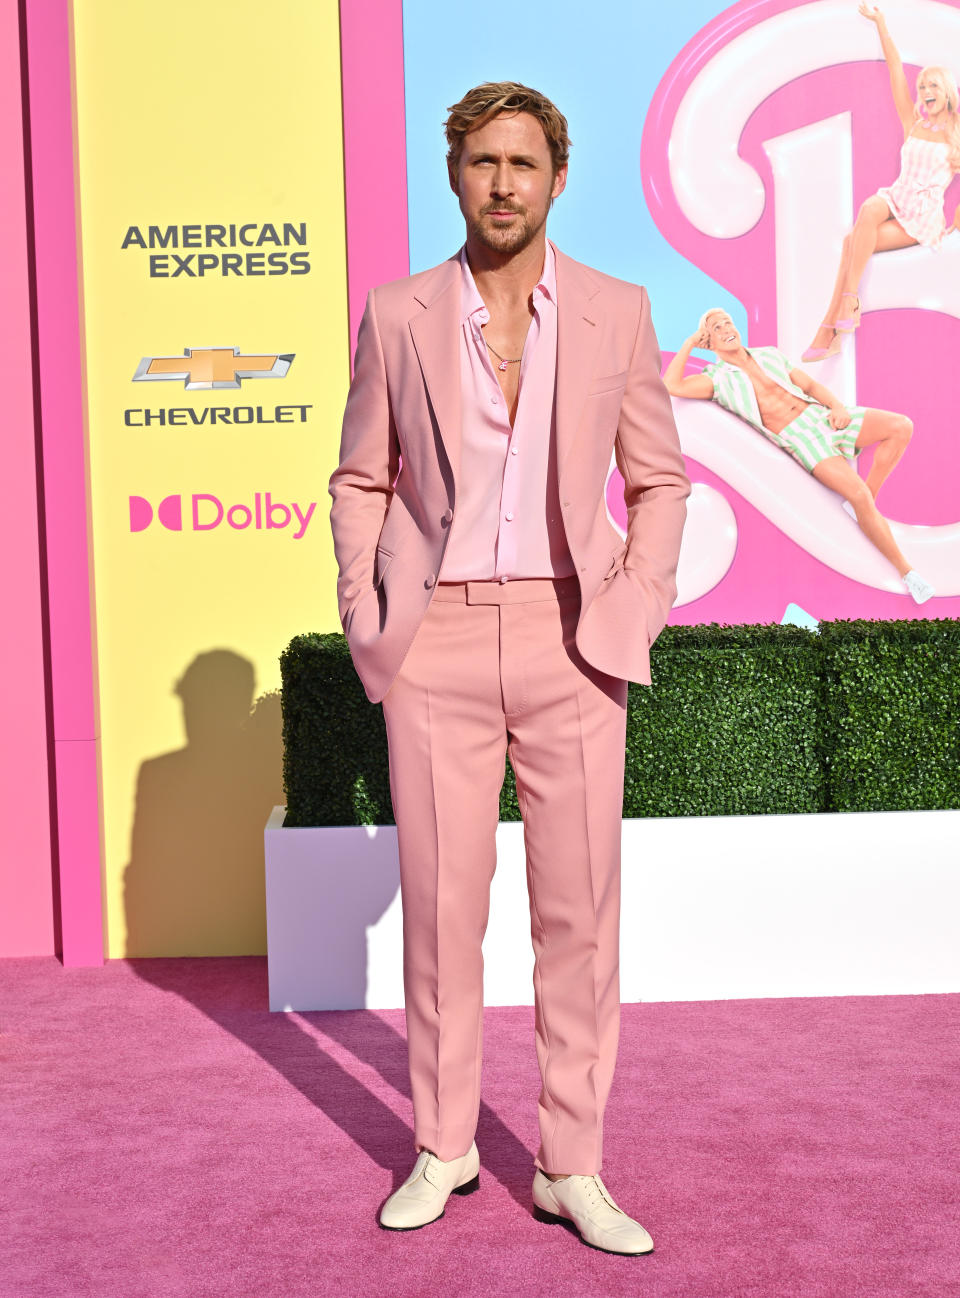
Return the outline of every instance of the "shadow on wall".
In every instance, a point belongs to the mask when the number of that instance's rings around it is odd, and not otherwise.
[[[231,650],[217,649],[196,656],[173,688],[183,705],[186,746],[143,762],[138,775],[130,857],[124,877],[128,956],[164,956],[262,954],[266,951],[263,828],[273,806],[283,801],[280,692],[274,691],[254,700],[256,681],[252,662]]]

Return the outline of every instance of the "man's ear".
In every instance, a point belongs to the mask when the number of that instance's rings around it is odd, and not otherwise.
[[[452,164],[448,161],[447,165],[449,185],[452,191],[458,198],[460,197],[458,185],[458,179],[457,174]]]
[[[565,190],[568,170],[568,164],[564,164],[558,168],[555,174],[551,194],[551,200],[557,197]]]

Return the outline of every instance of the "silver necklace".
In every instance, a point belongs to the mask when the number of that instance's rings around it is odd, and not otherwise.
[[[484,339],[486,346],[500,362],[497,369],[504,372],[509,364],[519,364],[522,358],[509,359],[503,357]]]

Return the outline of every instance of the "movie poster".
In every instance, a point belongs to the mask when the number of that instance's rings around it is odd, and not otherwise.
[[[462,242],[459,211],[447,188],[441,125],[445,108],[477,81],[515,78],[547,93],[568,117],[573,146],[567,187],[550,214],[549,234],[570,256],[648,288],[666,373],[675,380],[674,408],[692,488],[673,623],[960,616],[960,440],[956,430],[954,366],[960,343],[960,232],[953,220],[959,199],[960,141],[930,127],[941,101],[956,103],[955,66],[960,48],[960,6],[935,0],[857,6],[856,0],[751,0],[728,7],[704,2],[662,8],[615,0],[596,6],[527,6],[511,14],[509,41],[495,23],[453,42],[440,0],[410,0],[403,12],[412,272],[435,264]],[[622,478],[611,464],[607,506],[614,525],[626,529]],[[756,364],[751,375],[723,358],[740,345]],[[704,313],[712,310],[713,338],[700,337]],[[905,569],[923,579],[911,592],[901,577]]]

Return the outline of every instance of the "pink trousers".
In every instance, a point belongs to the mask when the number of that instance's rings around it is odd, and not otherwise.
[[[398,834],[403,916],[405,1004],[416,1143],[447,1161],[465,1154],[475,1136],[480,1100],[483,965],[481,943],[487,924],[505,749],[515,772],[524,830],[533,950],[536,1046],[542,1082],[538,1108],[541,1141],[536,1164],[550,1173],[593,1174],[601,1169],[603,1114],[614,1070],[619,1032],[619,944],[620,860],[627,683],[597,671],[582,659],[573,641],[580,607],[577,579],[573,578],[440,583],[405,660],[383,703],[389,745],[390,781]]]

